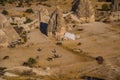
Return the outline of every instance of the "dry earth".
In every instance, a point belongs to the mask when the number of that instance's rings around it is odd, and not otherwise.
[[[119,80],[120,78],[118,78],[118,77],[120,74],[120,64],[119,66],[120,60],[120,29],[116,29],[115,26],[112,26],[108,24],[96,22],[95,23],[85,24],[81,24],[78,26],[84,30],[82,31],[77,31],[78,27],[75,28],[72,32],[78,35],[80,35],[80,39],[78,39],[74,41],[69,40],[65,41],[63,41],[63,46],[59,46],[55,45],[56,41],[55,40],[51,40],[46,37],[43,35],[37,30],[33,31],[29,34],[31,43],[26,44],[26,45],[11,49],[5,48],[1,48],[0,51],[0,67],[5,67],[9,68],[17,66],[21,66],[23,62],[28,60],[29,56],[30,57],[36,58],[36,56],[39,56],[39,59],[36,60],[38,61],[37,65],[43,68],[50,67],[53,74],[60,75],[66,75],[67,78],[71,78],[73,80],[75,76],[77,78],[78,78],[82,75],[85,75],[99,77],[104,78],[107,80]],[[57,58],[52,61],[47,61],[47,58],[53,56],[53,54],[52,52],[55,48],[57,54],[61,56],[60,58]],[[99,65],[94,58],[98,56],[103,56],[104,60],[105,60],[103,64]],[[85,53],[79,54],[77,54],[71,51],[72,50],[76,48],[80,49]],[[3,60],[4,55],[5,56],[9,56],[9,59]],[[42,50],[40,52],[36,50],[39,48]],[[116,78],[117,77],[118,79],[111,79],[110,76],[112,76],[112,78]],[[77,45],[80,41],[81,43],[81,45]],[[35,42],[36,40],[36,44],[31,42]],[[115,74],[118,74],[116,75],[115,77]],[[113,69],[113,73],[112,71]]]

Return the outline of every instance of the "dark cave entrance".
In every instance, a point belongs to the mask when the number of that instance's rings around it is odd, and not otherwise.
[[[43,34],[47,36],[47,30],[48,24],[44,22],[40,22],[40,30]]]

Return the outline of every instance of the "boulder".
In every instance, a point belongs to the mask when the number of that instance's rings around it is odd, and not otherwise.
[[[95,12],[93,8],[92,4],[90,0],[74,0],[73,2],[72,11],[74,11],[76,15],[80,20],[81,21],[85,23],[87,22],[88,23],[96,21],[95,20]]]
[[[47,34],[49,37],[52,36],[56,38],[58,40],[62,40],[66,31],[66,27],[67,27],[63,16],[62,9],[61,10],[58,6],[56,9],[52,14],[49,21],[48,25]]]

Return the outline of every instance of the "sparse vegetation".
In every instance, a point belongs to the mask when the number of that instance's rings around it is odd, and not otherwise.
[[[12,3],[16,1],[14,0],[8,0],[8,3],[12,4]]]
[[[82,44],[80,41],[77,45],[78,45],[78,46]]]
[[[18,26],[14,27],[14,28],[19,35],[23,40],[23,43],[26,43],[27,41],[27,32],[23,30],[25,29],[23,27],[19,27]]]
[[[102,7],[103,10],[106,11],[109,9],[108,5],[107,4],[103,4]]]
[[[34,21],[29,18],[26,18],[26,21],[23,23],[26,24],[31,22]]]
[[[25,62],[24,61],[23,66],[30,66],[30,67],[37,63],[36,59],[35,59],[31,57],[30,57],[27,62]]]
[[[17,48],[9,49],[1,47],[1,43],[0,46],[0,66],[4,66],[8,68],[6,70],[4,67],[0,67],[0,77],[6,80],[60,80],[81,80],[81,75],[83,79],[83,80],[87,80],[96,78],[96,76],[99,80],[99,76],[103,77],[103,78],[117,76],[118,78],[114,79],[107,79],[110,80],[119,80],[119,73],[120,73],[119,68],[120,64],[118,63],[120,62],[119,58],[120,46],[116,44],[120,44],[119,37],[120,33],[118,29],[119,29],[120,24],[115,27],[111,21],[110,25],[100,22],[96,22],[88,24],[81,21],[79,23],[79,16],[77,20],[76,12],[68,14],[70,15],[65,15],[69,13],[70,9],[68,11],[64,5],[71,5],[66,1],[70,2],[74,0],[56,0],[56,4],[54,0],[19,0],[24,2],[16,3],[20,5],[18,6],[24,6],[21,8],[19,8],[11,6],[12,5],[16,6],[11,2],[9,2],[13,4],[5,3],[1,3],[6,5],[0,9],[5,9],[9,12],[9,16],[17,17],[19,17],[12,20],[10,18],[11,25],[15,27],[16,26],[15,30],[19,35],[22,38],[21,41],[25,45],[17,46],[13,45],[16,44],[17,40],[11,42],[8,40],[6,41],[11,43],[13,44],[9,47],[15,47]],[[66,33],[67,31],[74,34],[75,34],[75,36],[76,40],[71,40],[65,39],[58,41],[48,36],[48,37],[45,36],[40,33],[40,25],[37,18],[38,18],[38,14],[36,14],[37,10],[38,10],[38,6],[42,5],[43,7],[48,9],[49,17],[51,17],[53,9],[55,8],[55,4],[57,5],[59,2],[60,8],[64,9],[63,11],[65,16],[63,17],[67,18],[65,24],[67,25],[66,28]],[[57,19],[59,11],[56,14],[56,15],[51,22],[50,26],[48,25],[47,29],[48,28],[53,24],[54,30],[50,30],[50,31],[54,32],[55,30],[58,31],[60,30],[58,29],[65,26],[59,26],[59,22],[62,22],[58,19]],[[104,4],[103,11],[100,6],[100,12],[98,16],[99,20],[100,19],[110,16],[106,13],[111,14],[111,11],[105,11],[109,9],[109,5],[107,9]],[[18,75],[18,77],[7,77],[7,79],[5,74],[4,76],[4,71],[8,71],[8,73],[12,73],[16,75]],[[11,31],[10,36],[9,35],[9,34],[5,33],[5,38],[6,36],[9,37],[14,37],[15,32]],[[47,12],[43,11],[42,15],[47,15]],[[30,4],[32,4],[31,5],[30,9],[26,10]],[[85,18],[89,17],[89,14],[86,14]],[[41,3],[36,6],[34,5],[39,2]],[[111,57],[118,57],[118,60],[117,58],[111,59]],[[45,17],[41,15],[41,19],[45,18]],[[29,18],[25,19],[27,18],[22,18],[22,16],[27,17]],[[60,32],[55,34],[57,38],[57,36]],[[3,27],[4,29],[4,23],[6,29],[6,25],[4,22]],[[34,23],[31,21],[35,20],[36,22]],[[118,16],[113,16],[114,19]],[[37,26],[38,30],[34,28]],[[33,1],[39,1],[34,3]],[[12,11],[9,11],[13,9],[16,9]],[[58,23],[58,27],[54,27],[57,25]],[[60,31],[64,31],[62,28]],[[7,32],[7,30],[5,31],[1,31],[3,32]],[[72,34],[68,36],[72,37]],[[0,0],[1,1],[7,1],[5,0]],[[86,8],[90,8],[92,7],[88,7]],[[31,9],[35,9],[34,11]],[[18,26],[17,24],[13,23],[18,23]],[[50,3],[48,2],[51,1]],[[10,4],[10,9],[9,7]],[[99,9],[99,4],[98,7]],[[52,6],[51,8],[49,7]],[[1,21],[2,23],[2,18]],[[30,23],[32,22],[33,24]],[[114,23],[115,24],[118,22]],[[31,28],[26,28],[29,27]],[[10,31],[9,29],[8,32]],[[104,63],[105,60],[105,65]]]
[[[18,25],[15,23],[9,23],[12,25]]]
[[[15,7],[21,7],[22,5],[21,1],[20,3],[17,3],[19,4]]]
[[[31,9],[26,9],[26,11],[24,12],[29,13],[34,13],[33,9],[29,8]]]
[[[0,67],[0,76],[4,74],[5,73],[4,69],[5,71],[6,67]]]
[[[33,58],[29,58],[28,61],[28,63],[32,65],[37,63],[36,59]]]
[[[57,42],[56,45],[62,45],[62,42]]]
[[[24,43],[28,42],[27,41],[27,32],[25,30],[21,35],[22,40],[23,38]]]
[[[6,10],[4,10],[3,9],[2,14],[7,15],[8,15],[8,11]]]

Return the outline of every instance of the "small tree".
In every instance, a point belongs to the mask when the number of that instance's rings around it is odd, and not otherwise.
[[[107,4],[103,4],[102,7],[103,10],[106,11],[109,9],[108,5]]]
[[[6,10],[4,10],[3,9],[2,14],[7,15],[8,15],[8,11]]]

